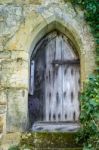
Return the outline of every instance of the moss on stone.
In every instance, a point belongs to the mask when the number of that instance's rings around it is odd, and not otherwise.
[[[70,148],[81,147],[81,145],[78,145],[75,140],[76,134],[78,133],[64,132],[65,133],[61,132],[32,132],[34,133],[30,133],[23,135],[20,143],[20,146],[26,146],[30,148],[39,148],[37,149],[42,148],[42,149],[45,148],[68,148],[66,147]]]

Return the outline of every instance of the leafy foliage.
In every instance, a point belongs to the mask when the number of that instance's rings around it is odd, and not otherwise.
[[[81,127],[77,140],[78,138],[78,141],[82,141],[84,145],[84,150],[97,150],[95,149],[99,148],[99,74],[98,76],[99,70],[99,1],[97,0],[69,0],[72,4],[75,9],[76,9],[76,6],[80,6],[80,8],[84,10],[84,13],[85,19],[90,26],[91,27],[91,31],[95,39],[96,45],[96,62],[97,66],[95,69],[95,74],[89,77],[89,81],[86,83],[85,84],[84,90],[81,95],[81,113],[80,117]]]
[[[92,150],[90,149],[95,150],[98,148],[99,148],[99,75],[93,75],[89,77],[89,81],[85,84],[84,90],[81,95],[81,114],[80,116],[81,128],[79,132],[79,134],[77,140],[79,141],[83,141],[84,145],[84,150],[89,150],[87,149]]]
[[[8,149],[10,150],[20,150],[19,146],[13,146]]]

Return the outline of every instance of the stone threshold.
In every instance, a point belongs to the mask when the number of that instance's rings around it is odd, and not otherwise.
[[[32,126],[32,131],[36,131],[41,132],[45,131],[52,132],[77,132],[80,127],[80,124],[77,122],[35,122]]]
[[[84,150],[81,148],[33,148],[35,149],[31,149],[34,150]],[[28,150],[30,150],[29,148]]]

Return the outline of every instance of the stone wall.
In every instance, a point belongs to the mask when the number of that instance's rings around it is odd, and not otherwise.
[[[13,132],[26,131],[28,127],[28,99],[29,77],[29,67],[30,57],[34,47],[39,40],[45,35],[49,32],[56,29],[63,33],[71,39],[77,49],[80,56],[81,68],[81,84],[83,88],[83,82],[94,69],[95,65],[94,54],[95,47],[94,40],[90,32],[90,29],[84,20],[84,16],[82,11],[78,8],[74,9],[72,5],[68,2],[64,3],[63,0],[23,0],[25,1],[19,0],[0,0],[0,127],[1,137],[7,132]]]

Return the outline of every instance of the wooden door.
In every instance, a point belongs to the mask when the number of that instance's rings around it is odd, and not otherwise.
[[[57,34],[57,32],[53,32],[47,36],[40,46],[34,60],[35,62],[35,77],[34,92],[37,96],[41,104],[42,120],[41,118],[42,121],[53,122],[66,122],[70,121],[74,122],[79,120],[79,114],[80,112],[79,107],[79,103],[80,83],[80,67],[78,57],[75,53],[72,47],[65,36],[61,34]]]

